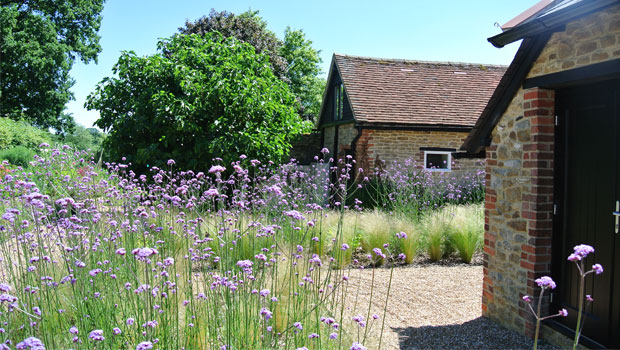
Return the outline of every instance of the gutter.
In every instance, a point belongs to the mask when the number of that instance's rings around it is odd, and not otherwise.
[[[535,36],[550,30],[557,31],[561,30],[566,23],[577,18],[598,10],[602,8],[618,4],[618,0],[582,0],[579,4],[567,7],[534,19],[510,29],[502,33],[486,39],[497,48],[501,48],[506,45],[529,36]]]

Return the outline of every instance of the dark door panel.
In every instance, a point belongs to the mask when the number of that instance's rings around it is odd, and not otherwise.
[[[618,279],[618,260],[616,256],[620,235],[616,234],[613,214],[616,201],[620,199],[618,190],[619,178],[618,166],[620,153],[618,149],[619,121],[617,99],[620,81],[603,83],[558,91],[556,109],[560,122],[557,132],[556,150],[561,156],[556,163],[556,174],[560,179],[555,193],[559,202],[562,220],[556,222],[554,234],[553,267],[554,275],[558,281],[558,288],[555,292],[555,306],[568,308],[570,316],[559,321],[571,328],[575,329],[577,314],[579,280],[576,267],[565,259],[577,244],[588,244],[595,247],[595,255],[588,257],[587,264],[600,263],[606,270],[602,275],[588,276],[586,280],[586,294],[591,294],[595,301],[587,310],[583,335],[608,347],[620,347],[619,309],[620,301],[620,283]]]

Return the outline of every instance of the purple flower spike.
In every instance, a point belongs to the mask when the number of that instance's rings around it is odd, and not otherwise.
[[[148,350],[153,349],[153,343],[149,341],[145,341],[140,343],[136,346],[136,350]]]
[[[525,302],[530,303],[531,301],[531,297],[527,295],[524,295],[522,298]]]
[[[101,341],[105,340],[105,337],[103,335],[103,330],[94,330],[89,333],[89,338],[95,341]]]
[[[540,278],[535,280],[535,281],[538,285],[540,287],[544,289],[548,288],[553,289],[557,288],[556,287],[556,283],[550,278],[552,277],[544,276]]]
[[[591,246],[583,244],[582,244],[574,247],[574,254],[578,255],[582,258],[584,258],[591,253],[595,252],[594,251],[594,248]]]
[[[354,342],[351,347],[350,350],[366,350],[367,348],[361,344],[357,342]]]
[[[592,302],[594,299],[590,296],[592,295],[586,295],[586,299],[588,302]]]
[[[225,171],[226,169],[222,166],[218,165],[214,165],[209,169],[209,173],[220,173]]]
[[[597,275],[603,273],[603,269],[602,265],[598,264],[596,264],[592,266],[592,269]]]
[[[567,317],[568,315],[568,313],[566,309],[561,309],[559,312],[560,316]]]
[[[572,261],[574,262],[579,261],[582,259],[580,255],[575,254],[571,254],[571,256],[570,254],[567,260]]]
[[[45,350],[45,346],[40,339],[34,337],[30,337],[25,339],[21,342],[16,345],[16,348],[20,350]]]

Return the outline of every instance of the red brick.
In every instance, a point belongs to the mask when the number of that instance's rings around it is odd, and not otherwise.
[[[524,95],[524,100],[530,100],[543,98],[544,99],[550,98],[550,97],[547,91],[536,88],[530,91],[526,91]]]
[[[543,109],[539,108],[537,109],[533,109],[524,111],[524,117],[543,116],[551,116],[553,115],[553,111],[548,109]]]
[[[539,126],[532,126],[531,129],[531,133],[535,133],[536,134],[540,133],[545,134],[553,134],[554,132],[554,126],[550,126],[543,125]]]
[[[554,141],[554,137],[553,135],[543,134],[538,134],[536,135],[532,135],[532,137],[533,141],[537,143],[542,142],[547,142],[551,143]]]
[[[535,99],[537,100],[532,100],[530,103],[532,108],[541,107],[549,108],[553,108],[555,105],[555,101],[552,99]],[[525,103],[523,108],[527,108],[529,107],[525,107]]]
[[[529,152],[531,159],[539,159],[552,160],[554,157],[554,153],[550,152],[538,151],[534,152]]]

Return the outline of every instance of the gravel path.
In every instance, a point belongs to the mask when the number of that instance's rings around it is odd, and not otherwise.
[[[409,266],[394,268],[389,303],[385,317],[385,325],[380,349],[399,349],[403,350],[424,349],[532,349],[532,341],[523,336],[502,327],[481,316],[482,272],[482,265],[415,263]],[[379,349],[379,337],[390,273],[390,268],[376,268],[373,275],[375,280],[370,314],[378,314],[381,318],[375,321],[370,317],[365,345],[370,349]],[[352,271],[345,313],[350,317],[360,314],[367,318],[373,269]],[[360,339],[364,336],[361,328]]]

